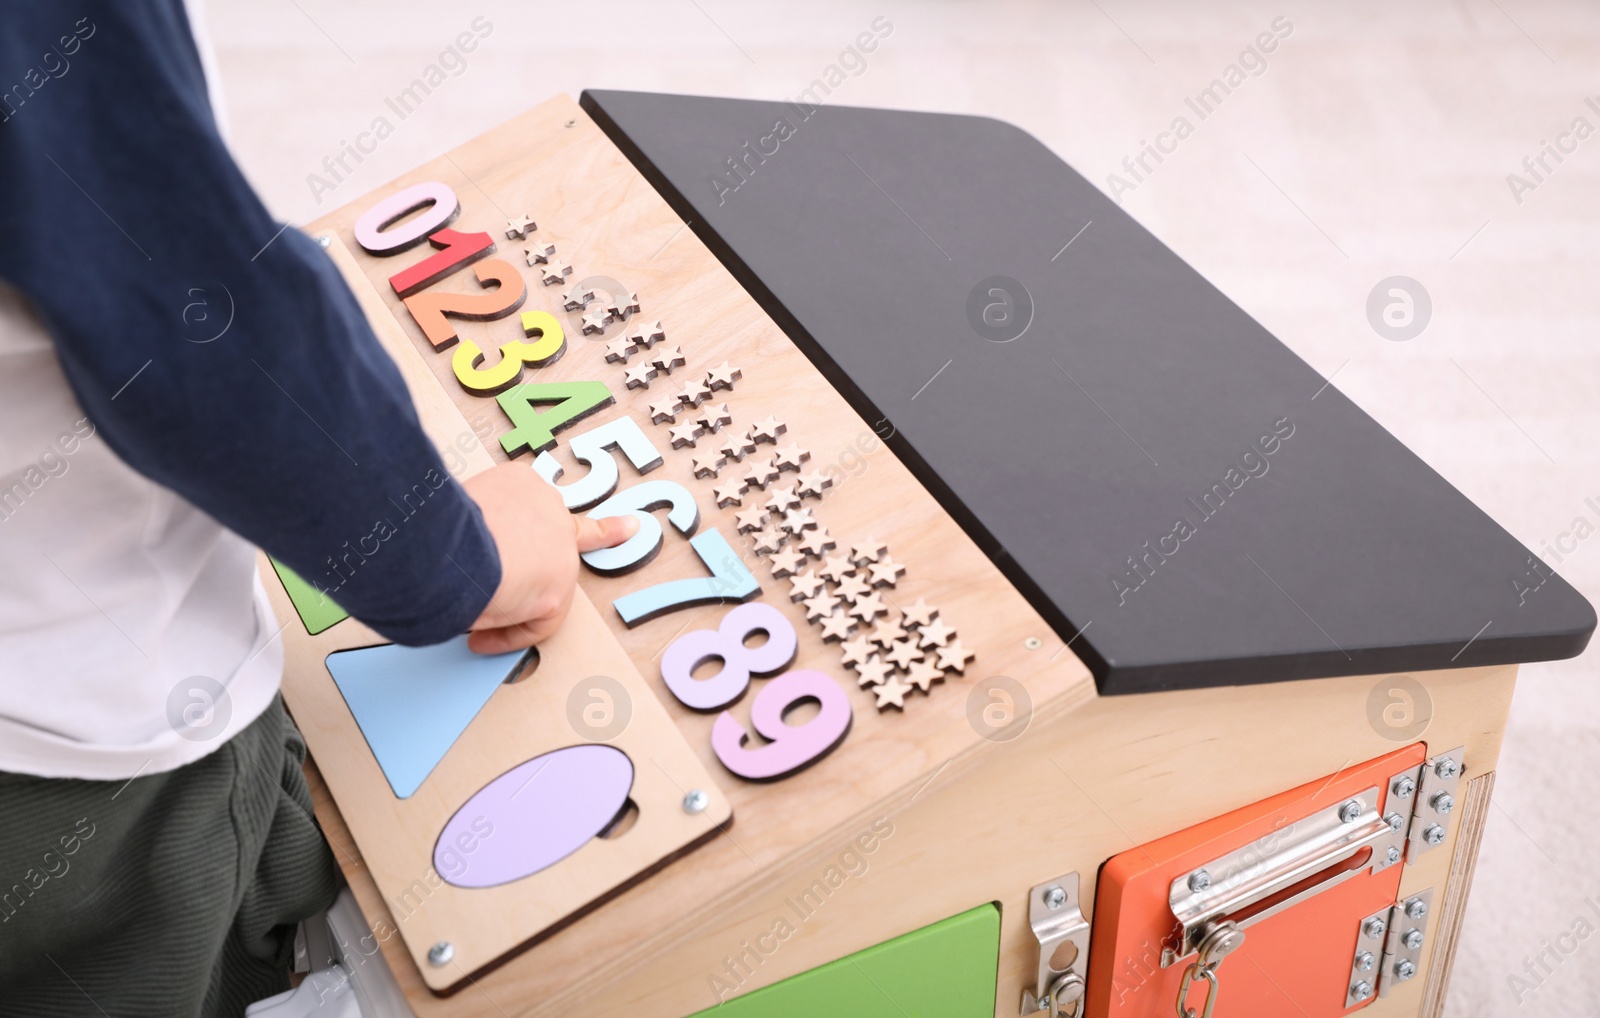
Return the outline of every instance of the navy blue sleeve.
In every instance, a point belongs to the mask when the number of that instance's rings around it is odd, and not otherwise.
[[[3,0],[0,16],[0,275],[31,299],[50,331],[75,394],[108,443],[131,467],[176,492],[292,568],[386,638],[411,645],[438,642],[465,631],[500,584],[500,559],[475,505],[455,483],[421,429],[402,381],[331,262],[309,237],[273,221],[227,152],[212,118],[199,59],[180,0],[97,0],[72,6]]]

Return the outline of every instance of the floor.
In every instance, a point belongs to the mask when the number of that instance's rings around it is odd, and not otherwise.
[[[1600,6],[1572,0],[1353,0],[1341,4],[1100,0],[851,4],[819,0],[800,6],[708,0],[541,5],[480,0],[471,6],[396,0],[211,0],[207,15],[237,155],[277,215],[299,225],[556,93],[607,87],[773,98],[795,96],[834,62],[854,71],[832,96],[837,103],[990,114],[1025,127],[1120,201],[1147,226],[1595,602],[1600,596],[1600,457],[1600,139]],[[1593,1016],[1600,1009],[1600,898],[1600,871],[1593,866],[1600,827],[1586,784],[1600,766],[1600,642],[1580,659],[1523,669],[1448,1009],[1451,1018]],[[1421,286],[1432,309],[1420,334],[1383,320],[1383,298],[1369,320],[1369,292],[1395,275],[1423,322]],[[403,120],[384,103],[435,62],[453,73]],[[323,165],[382,116],[395,130],[336,180]],[[1189,104],[1233,63],[1244,80],[1201,119]],[[842,56],[880,17],[892,29],[873,52]],[[472,52],[446,50],[466,31],[487,35]],[[1147,142],[1167,147],[1161,162],[1137,163]],[[1547,947],[1548,974],[1524,964]],[[1181,114],[1194,130],[1161,138]]]

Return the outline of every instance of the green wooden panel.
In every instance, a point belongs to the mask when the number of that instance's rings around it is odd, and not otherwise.
[[[993,1018],[995,1003],[999,940],[999,908],[987,904],[702,1011],[696,1018],[881,1018]],[[714,993],[737,985],[749,978],[753,960],[758,957],[754,944],[742,958],[729,958],[730,968],[707,979]],[[761,945],[774,947],[769,957],[782,951],[782,942],[769,934]]]
[[[288,567],[269,557],[275,570],[309,635],[319,634],[348,617],[348,613],[328,597],[313,587]]]

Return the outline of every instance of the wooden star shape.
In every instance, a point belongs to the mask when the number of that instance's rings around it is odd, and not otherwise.
[[[881,560],[871,563],[868,567],[870,579],[874,586],[893,587],[905,572],[905,567],[896,562],[886,554]]]
[[[880,711],[891,705],[904,710],[904,696],[911,691],[911,686],[897,677],[892,677],[874,687],[873,691],[877,699],[876,706]]]
[[[860,620],[864,624],[870,624],[878,615],[888,615],[888,608],[880,596],[874,593],[859,597],[852,602],[849,613]]]
[[[705,426],[708,432],[718,432],[723,426],[732,424],[732,416],[726,402],[718,404],[708,404],[701,408],[701,413],[699,419]]]
[[[876,649],[868,636],[862,635],[842,641],[841,646],[841,663],[847,666],[857,664],[865,661],[875,653]]]
[[[552,259],[543,266],[540,276],[542,283],[547,286],[561,283],[572,273],[573,269],[571,265],[557,259]],[[573,307],[569,298],[567,310],[577,310],[585,306],[593,297],[593,290],[579,291],[590,295],[582,302]]]
[[[533,241],[530,246],[524,248],[526,263],[530,267],[548,262],[551,257],[555,254],[556,248],[553,243],[542,241]]]
[[[649,410],[652,422],[656,424],[675,422],[676,416],[682,408],[680,400],[675,396],[668,396],[649,404]]]
[[[626,320],[633,314],[638,313],[640,309],[637,293],[627,293],[618,295],[613,295],[606,308],[617,320]]]
[[[913,661],[924,661],[924,654],[911,639],[896,640],[888,647],[885,656],[898,667],[903,669],[908,668]]]
[[[845,612],[835,611],[822,620],[821,624],[822,636],[825,641],[842,641],[851,637],[856,628],[856,622]]]
[[[796,444],[791,443],[776,450],[774,457],[774,463],[780,471],[789,470],[799,473],[803,462],[810,457],[810,452],[800,447]]]
[[[686,384],[681,394],[683,401],[690,406],[697,407],[711,398],[711,392],[698,381],[692,381]]]
[[[786,536],[783,532],[775,527],[769,527],[756,531],[751,536],[753,550],[758,554],[768,554],[777,552],[781,548]]]
[[[875,686],[882,683],[893,676],[894,667],[875,654],[867,657],[855,665],[858,676],[858,686],[863,687]]]
[[[807,570],[806,572],[797,574],[790,578],[791,601],[801,601],[815,596],[826,587],[825,581],[813,571]]]
[[[745,489],[741,481],[731,480],[726,483],[714,486],[713,491],[716,503],[719,508],[742,505],[742,495]]]
[[[886,618],[876,624],[871,633],[871,639],[881,647],[887,649],[897,641],[905,640],[909,634],[897,620]]]
[[[764,490],[767,484],[776,479],[778,475],[776,470],[771,467],[769,460],[752,459],[746,466],[746,472],[744,476],[748,486],[753,489]]]
[[[752,425],[749,433],[751,440],[757,443],[768,442],[776,444],[778,437],[787,431],[787,426],[776,418],[771,416]]]
[[[637,388],[648,388],[650,381],[657,375],[654,366],[648,363],[642,362],[632,367],[627,369],[625,373],[626,387],[630,389]]]
[[[798,573],[806,561],[806,556],[795,550],[786,548],[773,554],[770,563],[772,572],[775,577],[781,578]]]
[[[964,673],[965,664],[975,658],[975,654],[964,646],[959,639],[953,639],[949,644],[939,648],[937,652],[937,663],[940,668],[954,671],[958,673]]]
[[[733,462],[742,461],[747,454],[754,451],[755,446],[740,434],[729,433],[719,450],[728,461]]]
[[[872,589],[869,584],[855,574],[851,574],[838,581],[835,587],[835,592],[852,603],[864,596],[870,594]]]
[[[683,366],[686,362],[680,347],[674,346],[669,348],[665,347],[653,353],[650,358],[651,362],[657,366],[663,373],[669,373],[675,368]]]
[[[930,623],[938,614],[938,608],[927,605],[924,598],[919,598],[916,602],[908,607],[901,607],[902,618],[908,625],[924,626]]]
[[[563,293],[563,311],[576,311],[585,308],[595,297],[595,292],[593,288],[584,286],[580,283],[576,282]],[[547,277],[545,281],[547,285],[552,281]]]
[[[932,683],[944,681],[944,670],[926,661],[916,661],[910,665],[907,671],[907,679],[909,683],[924,693],[930,693]]]
[[[637,325],[630,331],[630,335],[640,347],[647,348],[660,341],[665,340],[665,334],[660,321],[655,321],[650,323]]]
[[[839,605],[839,599],[831,594],[824,592],[804,600],[808,620],[814,621],[831,615]]]
[[[836,543],[827,530],[820,527],[814,530],[808,531],[798,545],[801,550],[812,556],[820,558],[829,550],[835,547]]]
[[[595,308],[585,313],[582,317],[582,334],[603,333],[606,326],[612,323],[612,316],[603,309]]]
[[[723,389],[732,390],[734,382],[742,377],[742,371],[732,366],[725,360],[722,364],[708,371],[705,381],[706,385],[712,390]]]
[[[854,574],[854,568],[845,556],[830,556],[825,559],[823,564],[818,570],[818,574],[831,581],[839,582],[843,577]]]
[[[680,448],[684,446],[695,447],[697,438],[703,433],[698,421],[687,421],[669,429],[672,448]]]
[[[607,342],[605,348],[605,358],[606,362],[625,363],[628,359],[637,349],[632,340],[626,336],[622,336]]]
[[[956,630],[940,619],[919,628],[920,639],[920,645],[925,648],[932,647],[944,647],[956,634]]]
[[[784,515],[782,526],[791,534],[798,535],[807,530],[817,527],[817,523],[810,509],[802,509],[798,508],[787,511]]]
[[[797,491],[800,497],[821,499],[825,489],[831,487],[833,483],[832,478],[823,473],[814,471],[800,474],[797,480]]]
[[[522,239],[537,229],[537,225],[533,219],[525,214],[522,218],[508,219],[505,235],[508,239]]]
[[[775,487],[771,489],[769,498],[766,505],[775,512],[784,512],[792,508],[798,508],[801,501],[795,493],[795,489],[793,485],[786,487]],[[777,471],[773,469],[773,477],[777,477]]]
[[[864,541],[853,545],[850,552],[851,561],[859,565],[874,563],[887,554],[887,546],[873,538],[869,538]]]
[[[696,478],[716,477],[722,461],[721,455],[714,452],[708,452],[695,456],[693,460],[693,471]]]
[[[761,529],[767,521],[767,514],[764,508],[757,506],[752,506],[736,514],[736,530],[741,533]]]

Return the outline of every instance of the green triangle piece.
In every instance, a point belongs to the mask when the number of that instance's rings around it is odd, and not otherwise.
[[[287,566],[269,557],[271,563],[309,635],[316,635],[349,617],[347,612],[326,595],[313,587]]]

